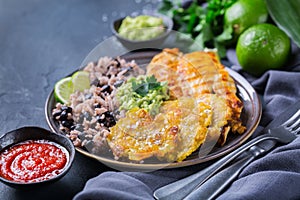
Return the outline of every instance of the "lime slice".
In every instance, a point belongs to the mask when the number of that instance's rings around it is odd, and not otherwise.
[[[85,71],[79,71],[75,73],[72,76],[73,89],[74,93],[76,91],[81,91],[81,92],[85,90],[86,89],[90,88],[90,84],[89,73]]]
[[[67,77],[58,81],[55,85],[54,91],[54,95],[57,101],[61,102],[61,103],[65,104],[69,102],[69,98],[71,94],[72,92],[73,94],[73,86],[72,79],[71,77]]]
[[[78,71],[71,76],[73,77],[67,77],[60,80],[55,84],[54,93],[55,99],[59,102],[66,104],[69,102],[70,96],[70,95],[76,91],[83,91],[86,89],[90,88],[90,86],[89,73],[85,71]]]

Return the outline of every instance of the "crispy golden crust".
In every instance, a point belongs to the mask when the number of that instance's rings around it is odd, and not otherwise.
[[[111,128],[111,131],[108,137],[108,143],[113,151],[114,154],[117,158],[122,157],[126,157],[131,160],[138,161],[154,156],[161,160],[166,160],[171,162],[183,160],[200,146],[205,140],[207,131],[212,119],[212,114],[210,105],[205,103],[205,101],[199,102],[193,98],[182,98],[174,101],[166,101],[162,106],[159,114],[154,117],[151,117],[148,112],[143,109],[135,108],[127,112],[126,117],[119,120],[115,126]]]

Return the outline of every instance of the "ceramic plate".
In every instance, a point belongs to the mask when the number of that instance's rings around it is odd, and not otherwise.
[[[258,96],[254,89],[247,81],[247,80],[237,73],[229,68],[226,68],[236,84],[238,97],[244,102],[244,108],[241,117],[243,124],[247,127],[247,131],[241,135],[237,134],[229,134],[225,145],[221,147],[214,147],[210,153],[203,157],[199,158],[198,151],[192,154],[183,161],[182,162],[166,163],[161,162],[157,163],[149,163],[145,162],[141,164],[139,163],[133,163],[114,160],[114,157],[103,157],[95,155],[81,148],[76,148],[77,151],[87,156],[95,159],[113,168],[120,170],[142,170],[144,171],[162,168],[175,168],[189,166],[205,162],[217,158],[230,152],[238,147],[250,137],[258,125],[261,117],[261,104]],[[147,65],[151,60],[154,55],[159,52],[155,50],[141,50],[128,53],[122,56],[121,57],[128,61],[134,60],[141,66]],[[52,119],[51,113],[56,103],[53,91],[48,96],[45,106],[45,111],[47,122],[52,131],[59,133],[59,124]]]

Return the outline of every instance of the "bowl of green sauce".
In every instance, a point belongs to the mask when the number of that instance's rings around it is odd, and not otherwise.
[[[117,38],[126,48],[130,50],[134,50],[146,48],[159,48],[164,41],[170,33],[173,27],[173,23],[172,19],[164,15],[158,14],[157,12],[153,14],[141,15],[134,17],[128,16],[114,21],[111,28],[113,33]]]

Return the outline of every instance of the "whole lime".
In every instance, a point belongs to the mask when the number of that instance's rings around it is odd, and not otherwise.
[[[225,26],[231,26],[233,29],[233,36],[235,40],[236,40],[241,33],[249,27],[256,24],[266,22],[268,17],[268,12],[265,1],[263,0],[238,0],[225,11],[224,18],[224,22]]]
[[[242,68],[249,73],[258,76],[270,69],[277,69],[283,66],[287,60],[290,52],[291,46],[290,40],[286,33],[277,27],[271,24],[263,23],[265,24],[259,24],[252,26],[242,33],[239,38],[237,43],[236,50],[237,58]]]

